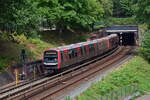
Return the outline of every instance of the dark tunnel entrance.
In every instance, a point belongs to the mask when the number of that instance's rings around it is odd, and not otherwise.
[[[106,31],[108,35],[111,34],[117,34],[119,37],[119,44],[125,46],[129,46],[127,45],[131,46],[135,46],[140,45],[139,32],[138,33],[139,30],[137,25],[124,25],[116,26],[118,25],[114,26],[113,26],[105,28]]]
[[[132,46],[136,45],[135,38],[135,33],[133,32],[128,32],[126,33],[122,33],[121,35],[122,39],[122,43],[121,44],[125,46],[128,45]]]

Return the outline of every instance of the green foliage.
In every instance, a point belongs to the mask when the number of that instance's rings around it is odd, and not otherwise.
[[[0,71],[4,69],[3,68],[7,66],[7,62],[1,59],[0,60]]]
[[[147,30],[144,34],[144,38],[142,42],[142,47],[140,48],[140,52],[142,56],[144,56],[150,63],[150,29],[148,32]]]
[[[13,39],[13,33],[11,34],[8,32],[2,32],[0,36],[0,39],[7,40],[8,41]]]
[[[16,55],[14,54],[9,53],[7,54],[1,54],[0,52],[0,72],[6,69],[8,65],[9,66],[13,61],[17,61],[18,59]]]
[[[59,31],[60,28],[61,30],[64,29],[69,28],[67,27],[74,29],[81,29],[81,28],[85,29],[89,29],[93,23],[99,20],[103,15],[104,11],[101,4],[96,0],[63,0],[64,1],[60,0],[42,0],[44,1],[39,1],[39,6],[38,6],[44,18],[48,19],[50,23],[52,23],[56,25],[56,27]]]
[[[106,19],[106,23],[105,21],[106,26],[119,25],[133,25],[137,24],[136,19],[135,21],[135,17],[130,17],[126,18],[112,18]]]
[[[138,0],[136,12],[136,18],[137,18],[139,22],[143,23],[147,23],[149,26],[150,29],[150,16],[149,18],[150,14],[150,0]]]
[[[30,48],[31,52],[32,52],[34,57],[41,59],[43,51],[49,48],[55,47],[55,45],[49,44],[39,39],[35,38],[36,39],[30,38],[28,40],[28,44],[25,45],[29,48]]]
[[[137,22],[134,17],[130,17],[128,18],[108,18],[104,19],[99,22],[95,23],[94,28],[95,29],[99,29],[104,27],[108,27],[116,25],[133,25],[137,24]]]
[[[55,45],[49,44],[37,38],[30,38],[26,39],[28,38],[23,34],[19,35],[15,35],[13,36],[14,40],[14,41],[23,46],[23,47],[29,49],[27,50],[29,55],[32,56],[37,57],[38,58],[42,56],[42,52],[47,49],[51,47],[57,47]]]
[[[111,0],[97,0],[101,3],[99,4],[102,4],[102,8],[104,9],[104,17],[108,17],[112,16],[113,12],[113,1]]]
[[[10,36],[12,32],[10,31],[16,31],[18,33],[23,33],[27,36],[31,36],[36,28],[37,28],[37,26],[39,22],[39,17],[38,12],[36,7],[37,3],[35,1],[31,0],[25,0],[21,1],[15,0],[1,0],[0,3],[0,5],[2,9],[0,11],[0,30],[3,29],[1,30],[5,30],[10,33],[9,34]]]
[[[27,39],[25,35],[23,34],[19,35],[14,35],[13,37],[14,41],[15,41],[20,44],[24,45],[27,44]]]
[[[26,49],[25,50],[27,54],[27,56],[30,60],[30,57],[33,61],[33,58],[39,59],[43,59],[42,58],[43,51],[49,48],[52,48],[58,46],[57,44],[49,43],[43,41],[37,38],[28,38],[23,34],[19,34],[21,35],[14,34],[13,36],[14,40],[13,41],[15,42],[0,40],[0,72],[3,71],[8,68],[8,67],[13,65],[17,63],[20,63],[20,54],[22,49]]]
[[[142,58],[138,57],[134,57],[132,60],[125,64],[124,64],[122,68],[120,68],[115,71],[111,73],[102,80],[102,81],[95,84],[90,88],[88,89],[79,96],[78,95],[77,100],[91,100],[101,95],[106,95],[106,94],[119,89],[122,87],[128,86],[132,85],[137,84],[139,88],[138,89],[141,93],[145,93],[145,92],[150,90],[150,77],[148,77],[150,72],[150,65]]]
[[[132,7],[137,3],[133,0],[113,0],[113,15],[117,17],[129,17],[130,15],[130,17],[134,15],[134,9],[136,9]]]
[[[137,1],[133,0],[81,0],[31,0],[25,0],[21,1],[15,0],[1,0],[0,3],[1,8],[4,8],[0,10],[1,14],[0,23],[0,30],[3,30],[4,26],[6,28],[7,34],[4,31],[4,34],[10,38],[9,36],[12,35],[12,32],[8,32],[8,30],[15,31],[16,31],[18,35],[19,33],[23,34],[28,37],[37,37],[37,32],[40,25],[45,21],[47,21],[49,25],[48,26],[47,28],[52,27],[56,27],[56,29],[60,32],[58,33],[66,32],[63,30],[72,30],[79,31],[77,30],[86,31],[91,31],[93,28],[94,23],[100,22],[104,24],[96,26],[96,30],[97,29],[104,26],[110,26],[108,21],[112,22],[112,20],[107,20],[107,17],[111,17],[113,15],[120,17],[132,16],[134,11],[138,8],[137,6],[139,6],[138,13],[139,12],[146,12],[145,14],[137,13],[143,16],[145,16],[149,9],[149,7],[146,7],[145,10],[140,9],[141,7],[137,3]],[[120,23],[120,24],[124,24],[131,21],[121,21],[122,19],[116,24]],[[146,17],[148,21],[148,19],[150,17]],[[115,24],[116,23],[109,23],[111,24]],[[144,5],[146,3],[141,3]],[[142,2],[142,0],[138,1]],[[148,2],[150,1],[146,1],[144,2]]]

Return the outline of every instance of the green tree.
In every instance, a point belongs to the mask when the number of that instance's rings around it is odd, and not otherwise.
[[[22,0],[22,3],[20,3],[14,7],[14,11],[17,13],[13,14],[14,19],[15,17],[15,21],[14,23],[16,26],[17,32],[24,33],[26,34],[24,35],[31,36],[32,36],[33,32],[37,30],[39,25],[40,16],[37,9],[37,2],[34,1],[36,0]]]
[[[150,0],[138,0],[136,14],[136,18],[137,18],[139,22],[143,23],[147,23],[149,26],[150,29]]]
[[[43,17],[44,18],[48,19],[49,21],[50,22],[56,25],[56,28],[59,30],[64,30],[69,28],[74,29],[81,29],[79,28],[86,29],[90,29],[93,23],[99,20],[103,16],[104,12],[104,11],[101,4],[96,0],[42,0],[42,1],[40,0],[38,6]]]
[[[134,15],[134,9],[136,9],[132,7],[136,4],[135,0],[113,0],[113,15],[119,17],[128,17]]]
[[[105,17],[109,17],[112,16],[113,12],[113,1],[111,0],[99,0],[100,5],[102,5],[102,7],[104,10],[104,15]]]
[[[38,14],[38,12],[36,8],[37,4],[38,3],[34,1],[36,0],[1,0],[0,3],[1,8],[0,11],[0,27],[1,29],[5,28],[7,32],[8,31],[10,31],[6,29],[9,27],[9,29],[17,32],[18,33],[25,33],[27,35],[32,35],[31,33],[36,27],[39,19]],[[11,34],[11,33],[12,32],[8,33]]]

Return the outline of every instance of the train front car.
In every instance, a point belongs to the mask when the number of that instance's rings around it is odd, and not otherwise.
[[[45,68],[45,73],[48,74],[52,73],[57,72],[60,70],[60,55],[59,57],[60,53],[58,50],[50,50],[52,49],[45,51],[43,57],[43,64]]]

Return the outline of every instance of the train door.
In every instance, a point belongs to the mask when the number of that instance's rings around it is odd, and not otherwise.
[[[95,57],[97,54],[98,46],[96,41],[94,44],[94,45]]]
[[[64,50],[64,67],[68,66],[69,65],[68,61],[69,62],[68,50]]]
[[[82,50],[82,59],[85,60],[87,56],[86,47],[84,44],[81,48]]]
[[[111,38],[106,40],[107,44],[106,42],[107,46],[107,50],[109,50],[111,47],[111,40],[112,42]]]
[[[107,40],[106,39],[101,42],[102,44],[102,53],[104,53],[107,49]]]
[[[82,60],[81,49],[79,46],[77,49],[77,58],[78,62]]]
[[[69,59],[68,65],[69,63],[69,65],[73,64],[74,60],[73,57],[74,59],[74,50],[73,49],[69,49],[68,51]]]
[[[91,42],[91,44],[89,44],[89,49],[90,57],[93,57],[95,52],[94,51],[94,46]]]
[[[90,54],[89,49],[89,45],[84,46],[86,47],[86,58],[88,58]]]
[[[64,52],[62,51],[60,51],[61,55],[61,65],[60,65],[62,69],[64,66]]]

